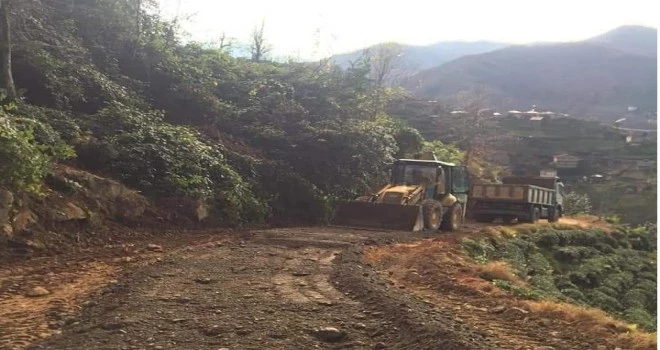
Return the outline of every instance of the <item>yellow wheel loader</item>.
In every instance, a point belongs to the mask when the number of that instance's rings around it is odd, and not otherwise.
[[[465,167],[437,160],[434,154],[432,160],[412,159],[399,159],[392,166],[391,182],[372,195],[360,197],[353,201],[339,204],[332,225],[354,227],[364,227],[378,229],[414,231],[429,230],[455,231],[464,220],[469,188],[469,175]]]

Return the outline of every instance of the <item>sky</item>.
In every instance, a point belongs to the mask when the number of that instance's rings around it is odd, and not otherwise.
[[[657,0],[616,0],[598,1],[576,0],[444,0],[385,0],[381,1],[365,0],[270,0],[159,0],[164,15],[169,19],[177,16],[190,39],[198,41],[215,41],[223,34],[247,44],[254,28],[264,22],[265,37],[273,48],[273,56],[300,59],[316,59],[355,50],[378,43],[390,41],[415,45],[425,45],[441,41],[471,41],[486,40],[517,44],[536,42],[576,41],[595,36],[622,25],[641,25],[658,27],[660,4]]]

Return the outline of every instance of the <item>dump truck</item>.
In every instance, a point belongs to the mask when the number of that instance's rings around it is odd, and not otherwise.
[[[361,227],[378,229],[411,231],[432,230],[452,231],[457,230],[464,219],[469,189],[469,176],[466,167],[447,162],[439,161],[433,154],[431,159],[398,159],[391,167],[391,179],[389,183],[376,192],[339,205],[331,224],[337,226]]]
[[[476,221],[485,223],[492,222],[499,217],[505,222],[510,222],[516,219],[520,222],[534,223],[541,219],[546,219],[550,222],[557,222],[562,215],[563,205],[563,191],[564,185],[555,177],[504,177],[501,184],[474,184],[471,190],[472,212]]]

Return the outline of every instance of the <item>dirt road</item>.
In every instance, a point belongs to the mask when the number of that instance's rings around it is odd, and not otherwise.
[[[442,308],[432,301],[402,289],[364,260],[364,247],[404,240],[421,239],[425,234],[388,233],[330,228],[297,228],[197,237],[177,246],[163,242],[164,252],[156,245],[136,247],[124,256],[110,254],[106,257],[75,259],[69,262],[18,271],[16,266],[1,276],[0,307],[0,349],[335,349],[458,349],[539,348],[511,346],[485,327],[477,329],[462,313],[450,308]],[[40,282],[51,294],[30,299],[18,291]],[[527,344],[544,344],[542,331]]]

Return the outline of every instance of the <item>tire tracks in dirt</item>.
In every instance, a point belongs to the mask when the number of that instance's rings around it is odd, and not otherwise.
[[[483,337],[459,322],[453,322],[451,314],[442,314],[386,284],[377,274],[359,269],[360,244],[366,242],[406,240],[423,235],[397,232],[385,233],[329,228],[299,228],[251,232],[229,242],[209,242],[169,254],[158,261],[131,272],[101,291],[76,319],[77,323],[66,326],[61,334],[29,347],[33,349],[124,349],[143,348],[166,349],[311,349],[316,348],[339,349],[371,349],[384,346],[388,349],[493,349]],[[336,327],[341,333],[340,339],[334,342],[319,339],[313,332],[324,327]]]

